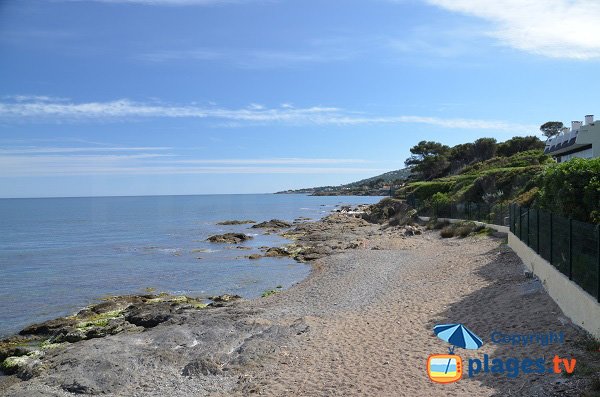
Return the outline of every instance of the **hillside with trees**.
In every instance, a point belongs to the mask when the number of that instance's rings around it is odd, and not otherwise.
[[[600,159],[574,159],[559,165],[549,156],[543,154],[544,143],[535,137],[515,137],[499,144],[492,138],[481,138],[474,142],[449,147],[437,142],[421,141],[411,149],[412,155],[406,160],[406,164],[412,166],[413,173],[409,182],[396,192],[396,197],[407,200],[421,210],[425,210],[457,203],[472,203],[482,205],[494,212],[499,207],[513,203],[545,209],[564,216],[586,222],[600,223]],[[545,124],[549,135],[562,126]]]

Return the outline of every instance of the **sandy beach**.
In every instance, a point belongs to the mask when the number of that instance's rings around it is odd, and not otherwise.
[[[568,377],[560,374],[522,374],[513,378],[500,374],[481,373],[447,385],[433,383],[427,376],[426,363],[429,354],[447,354],[448,344],[437,338],[432,330],[436,324],[462,323],[482,338],[485,344],[477,351],[456,349],[466,364],[469,358],[496,357],[534,358],[575,357],[581,362],[594,358],[576,343],[584,334],[569,322],[536,279],[526,277],[523,264],[505,244],[503,238],[480,235],[463,238],[441,239],[438,231],[410,230],[400,227],[382,227],[351,215],[334,214],[318,222],[304,224],[294,230],[300,243],[313,245],[307,255],[314,255],[313,271],[308,278],[290,289],[268,297],[204,310],[180,310],[167,321],[151,328],[73,343],[45,353],[42,367],[30,380],[22,381],[14,376],[0,379],[0,394],[10,396],[69,396],[74,394],[100,394],[110,396],[225,396],[235,395],[296,396],[487,396],[497,395],[560,396],[579,396],[587,381],[576,375]],[[565,344],[512,346],[490,343],[490,336],[494,331],[522,334],[564,332]]]

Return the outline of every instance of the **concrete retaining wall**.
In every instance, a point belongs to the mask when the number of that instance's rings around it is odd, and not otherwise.
[[[600,338],[600,303],[594,298],[575,283],[540,256],[533,250],[511,233],[508,233],[508,244],[513,251],[521,258],[526,267],[536,275],[541,281],[545,289],[562,310],[566,316],[570,318],[572,322],[580,326],[589,332],[597,338]]]
[[[578,325],[596,337],[600,339],[600,303],[594,298],[558,270],[510,232],[510,227],[475,222],[508,235],[508,245],[520,258],[527,268],[539,278],[548,294],[558,305],[566,316],[574,323]],[[464,221],[457,219],[438,218],[439,220],[454,223]],[[424,221],[429,221],[428,217],[419,217]]]

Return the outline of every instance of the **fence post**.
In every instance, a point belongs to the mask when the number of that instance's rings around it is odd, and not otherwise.
[[[529,226],[529,220],[531,212],[531,208],[527,208],[527,246],[530,247],[531,247],[531,244],[529,244],[529,231],[531,230]]]
[[[519,206],[519,240],[523,241],[523,216],[521,213],[521,206]]]
[[[600,301],[600,225],[598,225],[597,228],[597,289],[597,299],[599,303]]]
[[[536,209],[536,228],[537,236],[536,240],[537,244],[537,249],[536,251],[539,256],[540,248],[540,237],[539,218],[539,209]]]
[[[572,220],[573,219],[569,218],[569,279],[572,280]]]
[[[554,265],[553,262],[553,214],[554,213],[550,212],[550,226],[549,230],[550,238],[550,262],[553,266]]]

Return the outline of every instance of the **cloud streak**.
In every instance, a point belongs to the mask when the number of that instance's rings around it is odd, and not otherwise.
[[[82,155],[78,154],[62,155],[8,155],[0,152],[0,177],[70,176],[87,175],[167,175],[192,174],[332,174],[375,173],[385,171],[381,169],[354,166],[340,167],[340,164],[353,164],[366,163],[367,161],[359,159],[294,158],[246,159],[205,159],[177,160],[167,159],[171,154],[154,154],[150,153],[117,155],[113,154],[101,155]]]
[[[257,49],[249,50],[227,49],[196,48],[184,50],[166,50],[150,52],[136,55],[134,58],[138,60],[155,63],[160,63],[180,61],[193,62],[224,62],[239,68],[248,69],[264,69],[292,67],[313,64],[320,64],[350,60],[357,56],[358,51],[342,48],[314,48],[306,50],[285,50]]]
[[[492,2],[476,0],[426,0],[427,3],[455,12],[461,13],[484,19],[492,23],[493,29],[486,33],[508,46],[524,51],[552,58],[564,58],[584,60],[600,58],[600,3],[594,0],[496,0]]]
[[[262,2],[266,2],[269,0],[64,0],[62,1],[81,2],[96,2],[100,3],[125,4],[155,6],[212,6],[236,4],[242,4]]]
[[[286,105],[275,108],[270,108],[253,104],[246,108],[230,109],[215,106],[205,107],[193,105],[178,106],[174,105],[138,103],[127,99],[105,102],[70,103],[60,102],[34,101],[4,102],[0,103],[0,120],[37,121],[89,121],[100,120],[104,121],[151,118],[193,118],[224,122],[232,125],[257,124],[312,125],[333,125],[342,126],[396,124],[426,124],[445,128],[508,131],[517,133],[537,130],[537,126],[493,120],[454,118],[444,118],[429,116],[403,115],[374,115],[351,111],[336,107],[315,106],[302,108]]]

